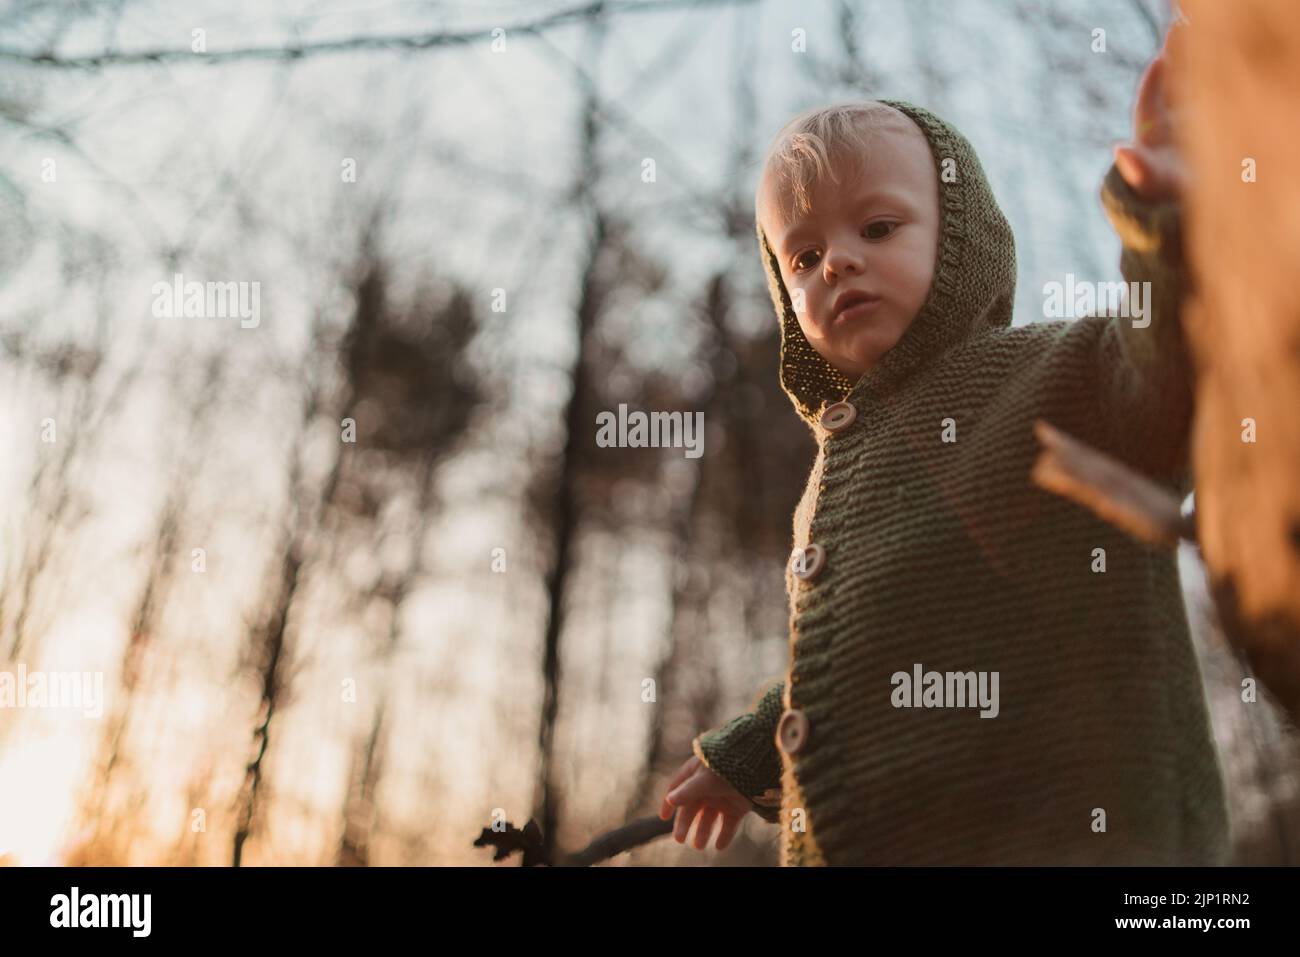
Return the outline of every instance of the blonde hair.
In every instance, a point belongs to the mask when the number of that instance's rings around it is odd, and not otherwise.
[[[860,175],[866,166],[875,134],[883,130],[908,131],[923,135],[911,120],[894,108],[876,101],[861,101],[833,105],[810,110],[795,116],[779,131],[765,154],[755,201],[756,217],[759,211],[763,183],[769,174],[773,176],[778,195],[783,198],[778,213],[784,221],[796,211],[807,213],[811,210],[811,194],[826,177],[839,186],[841,180],[835,169],[838,164],[846,164],[854,175]]]

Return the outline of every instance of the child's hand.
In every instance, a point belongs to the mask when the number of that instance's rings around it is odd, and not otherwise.
[[[673,837],[679,843],[684,843],[692,823],[699,816],[693,844],[696,849],[705,849],[715,822],[720,816],[722,821],[716,846],[720,852],[729,845],[746,813],[752,810],[749,801],[724,779],[705,766],[698,757],[693,755],[677,771],[670,782],[659,815],[664,820],[670,819],[677,808]]]
[[[1181,199],[1186,190],[1187,180],[1186,167],[1179,153],[1175,136],[1175,98],[1173,86],[1168,79],[1168,69],[1171,55],[1177,58],[1182,47],[1182,26],[1176,23],[1169,30],[1160,52],[1147,68],[1139,84],[1134,112],[1134,144],[1117,146],[1115,150],[1115,162],[1122,177],[1139,196],[1148,201],[1157,202]]]

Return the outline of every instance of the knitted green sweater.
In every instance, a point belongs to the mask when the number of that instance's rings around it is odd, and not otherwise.
[[[788,566],[790,662],[784,680],[762,694],[754,710],[693,741],[695,755],[749,797],[757,813],[782,827],[781,864],[1220,864],[1226,855],[1228,824],[1219,765],[1182,601],[1175,553],[1138,544],[1079,506],[1034,487],[1029,476],[1038,448],[1031,425],[1038,416],[1185,495],[1189,491],[1187,434],[1191,410],[1189,365],[1176,314],[1185,284],[1178,207],[1142,203],[1112,167],[1102,184],[1102,202],[1122,241],[1121,270],[1128,281],[1150,281],[1149,323],[1098,315],[1010,327],[1016,273],[1013,237],[969,142],[947,122],[909,103],[886,101],[912,118],[925,133],[936,161],[955,159],[956,182],[941,182],[941,230],[935,275],[927,301],[900,341],[854,384],[831,366],[804,339],[762,227],[757,235],[782,331],[780,374],[783,388],[816,437],[817,454],[793,523],[793,547],[822,546],[822,561]],[[904,696],[896,675],[997,672],[998,713],[983,718],[978,707],[921,707],[921,687]],[[842,400],[857,413],[846,427],[827,429],[820,413]]]

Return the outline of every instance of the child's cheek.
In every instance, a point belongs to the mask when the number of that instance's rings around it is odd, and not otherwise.
[[[814,291],[807,289],[806,285],[798,282],[792,283],[787,280],[786,284],[790,294],[794,310],[801,326],[805,331],[806,336],[811,324],[811,318],[815,315],[819,305]]]
[[[897,264],[897,274],[902,282],[899,291],[899,300],[909,314],[909,322],[920,309],[928,297],[933,278],[933,261],[934,251],[921,242],[906,250],[906,257]]]

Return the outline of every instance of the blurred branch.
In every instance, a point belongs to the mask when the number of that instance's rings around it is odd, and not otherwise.
[[[448,31],[422,34],[362,36],[295,44],[291,46],[258,46],[196,53],[189,49],[162,49],[67,56],[0,48],[0,58],[35,66],[68,69],[80,69],[175,62],[227,62],[245,60],[291,60],[313,55],[370,50],[420,50],[461,45],[492,39],[494,30],[532,35],[604,14],[656,12],[677,8],[698,8],[719,5],[752,4],[754,0],[597,0],[582,6],[560,11],[531,22],[505,26],[499,24],[461,32]]]
[[[141,236],[156,249],[166,251],[168,245],[165,232],[138,191],[128,182],[114,175],[78,143],[66,130],[59,126],[45,126],[7,112],[0,111],[0,118],[19,128],[27,130],[36,137],[55,141],[81,161],[105,183],[122,194],[128,202],[127,209]],[[27,197],[20,193],[24,204]]]
[[[655,135],[612,99],[602,96],[596,78],[581,65],[580,58],[573,58],[563,49],[545,37],[538,37],[544,41],[538,48],[543,52],[547,52],[569,69],[582,91],[593,121],[601,120],[628,136],[647,143],[657,157],[667,160],[675,171],[676,184],[686,193],[689,204],[688,209],[705,209],[725,224],[726,212],[712,193],[691,182],[685,174],[690,168],[688,161],[669,143]],[[665,208],[662,200],[658,200],[653,208],[657,211]],[[592,175],[598,171],[593,162]]]
[[[560,814],[561,798],[555,775],[555,736],[561,687],[560,648],[567,609],[565,598],[582,509],[579,487],[579,461],[585,435],[583,413],[593,386],[589,357],[594,329],[609,287],[600,272],[601,255],[609,243],[609,219],[598,206],[593,191],[599,135],[594,95],[589,89],[585,95],[582,115],[581,160],[574,188],[575,198],[589,218],[590,232],[578,299],[574,309],[576,352],[572,374],[572,390],[562,413],[565,438],[555,475],[548,513],[552,547],[551,564],[544,577],[546,600],[542,669],[543,697],[538,726],[539,768],[533,803],[541,819],[542,854],[549,857]],[[588,26],[586,48],[591,59],[596,60],[606,28],[603,18],[595,18]]]
[[[1069,44],[1068,49],[1074,57],[1081,57],[1088,48],[1089,31],[1098,25],[1098,17],[1095,11],[1086,11],[1082,17],[1069,7],[1040,0],[1018,0],[1017,16],[1027,22],[1043,23],[1052,29],[1044,34],[1064,39]],[[1134,56],[1126,49],[1113,47],[1105,52],[1109,62],[1117,67],[1132,71],[1135,76],[1139,75],[1159,45],[1161,35],[1158,31],[1152,33],[1151,44]],[[1058,62],[1059,50],[1048,49],[1049,61],[1062,68],[1077,68],[1082,61]],[[1152,13],[1135,0],[1132,6],[1149,27]]]
[[[121,660],[120,686],[112,697],[112,706],[104,719],[96,758],[91,766],[79,812],[85,824],[83,845],[77,849],[80,864],[112,863],[119,848],[112,845],[130,830],[133,800],[118,801],[118,808],[127,807],[126,813],[111,814],[108,806],[121,789],[116,774],[126,762],[128,730],[133,723],[145,656],[158,642],[162,621],[176,577],[180,537],[194,497],[193,476],[201,471],[216,407],[211,400],[225,373],[226,355],[217,352],[207,358],[201,379],[191,394],[182,428],[189,441],[181,442],[150,542],[146,573],[134,603]]]
[[[692,468],[689,490],[682,492],[671,515],[672,555],[687,558],[673,579],[670,595],[666,647],[653,672],[655,688],[674,688],[688,648],[699,637],[689,633],[698,626],[698,612],[708,599],[697,575],[691,573],[693,561],[698,561],[700,514],[705,507],[705,471],[707,459],[700,458]],[[706,422],[715,422],[720,414],[727,426],[725,435],[736,436],[744,431],[744,425],[729,416],[722,392],[729,382],[728,361],[734,361],[735,349],[728,336],[725,318],[732,304],[725,270],[711,276],[705,292],[689,297],[710,334],[703,339],[699,357],[710,362],[710,390],[701,401]],[[732,83],[737,124],[729,166],[739,174],[746,167],[757,122],[756,95],[747,66],[753,59],[757,31],[752,21],[736,34],[737,53]],[[648,800],[658,767],[664,762],[668,748],[663,707],[652,710],[643,761],[627,801],[625,814],[631,815]],[[728,218],[728,238],[738,244],[749,239],[748,229],[742,228],[739,210],[744,202],[735,188],[741,176],[729,176],[730,194],[717,199],[719,206],[732,206],[737,212]],[[753,503],[753,495],[738,496],[744,506]]]

